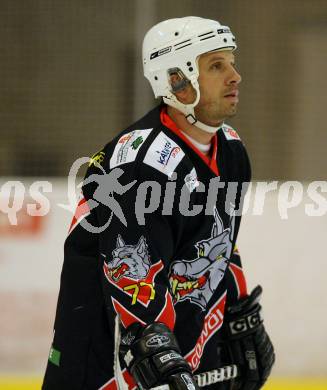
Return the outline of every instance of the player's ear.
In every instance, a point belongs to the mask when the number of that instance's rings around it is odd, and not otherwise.
[[[195,101],[196,97],[196,92],[192,85],[190,84],[189,84],[182,90],[178,92],[174,93],[176,97],[181,103],[186,104],[191,104]]]
[[[168,71],[168,75],[169,83],[171,87],[171,91],[181,103],[186,104],[191,104],[196,100],[197,94],[195,89],[188,78],[185,75],[180,68],[170,68]]]

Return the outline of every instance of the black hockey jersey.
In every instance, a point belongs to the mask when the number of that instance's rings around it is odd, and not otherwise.
[[[54,338],[42,389],[117,389],[113,368],[115,345],[115,316],[119,315],[121,326],[127,327],[134,322],[145,324],[160,321],[170,327],[176,335],[183,355],[197,374],[225,364],[218,348],[225,306],[246,294],[246,285],[236,245],[240,222],[241,195],[250,179],[250,166],[246,151],[236,131],[224,124],[213,137],[210,157],[205,156],[194,147],[167,114],[166,107],[161,105],[121,133],[91,158],[83,187],[83,192],[65,244],[65,255],[56,315]],[[136,386],[121,361],[124,376],[131,389]]]

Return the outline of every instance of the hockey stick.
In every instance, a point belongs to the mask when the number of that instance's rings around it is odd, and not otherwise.
[[[217,383],[234,379],[240,374],[236,365],[230,365],[226,366],[206,372],[194,375],[194,379],[195,379],[199,387],[202,387]],[[169,390],[170,388],[168,384],[158,386],[151,389],[152,390]]]

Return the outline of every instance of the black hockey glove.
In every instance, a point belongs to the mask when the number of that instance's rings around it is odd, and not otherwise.
[[[252,390],[260,389],[268,378],[275,360],[274,349],[269,337],[265,330],[259,302],[262,291],[261,286],[257,286],[250,295],[231,306],[226,309],[224,324],[224,329],[227,341],[227,348],[231,356],[232,361],[240,370],[240,376],[235,380],[233,389]]]
[[[171,390],[198,390],[197,385],[192,376],[191,368],[182,356],[176,338],[167,326],[161,323],[154,323],[144,327],[135,323],[122,332],[120,350],[120,354],[127,366],[129,371],[140,389],[150,389],[157,386],[168,384]]]

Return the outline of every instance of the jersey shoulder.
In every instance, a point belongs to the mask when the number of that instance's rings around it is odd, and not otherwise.
[[[129,169],[131,165],[135,165],[140,159],[149,144],[160,122],[159,119],[158,106],[140,119],[121,132],[111,141],[105,146],[108,161],[107,165],[110,170],[119,167],[125,169]]]
[[[122,169],[131,176],[141,176],[150,180],[159,172],[163,175],[157,175],[165,180],[171,177],[171,174],[177,170],[181,170],[184,164],[180,164],[186,154],[183,149],[183,145],[175,135],[167,130],[160,120],[160,106],[157,107],[142,118],[121,132],[114,138],[100,151],[96,153],[91,157],[90,164],[96,163],[100,163],[107,172],[118,167]]]
[[[106,172],[121,166],[124,170],[134,165],[139,159],[140,155],[144,154],[144,150],[149,142],[158,124],[158,120],[156,120],[156,108],[148,113],[142,118],[118,133],[115,137],[106,144],[103,149],[96,153],[91,157],[90,164],[96,162],[101,163]]]
[[[241,139],[238,133],[237,132],[231,125],[224,123],[220,129],[220,132],[224,135],[224,139],[227,141],[241,141]]]
[[[187,152],[185,144],[181,141],[179,137],[163,125],[160,119],[160,106],[151,111],[142,119],[117,136],[108,146],[109,164],[110,169],[120,166],[124,169],[141,171],[141,176],[152,176],[160,171],[162,178],[170,178],[173,172],[180,172],[188,169],[187,158]]]
[[[240,137],[238,133],[231,125],[224,123],[218,132],[219,141],[222,145],[221,149],[224,156],[224,160],[229,166],[230,172],[233,172],[232,177],[235,178],[240,178],[244,181],[251,181],[251,166],[249,158],[247,152],[246,148]]]

